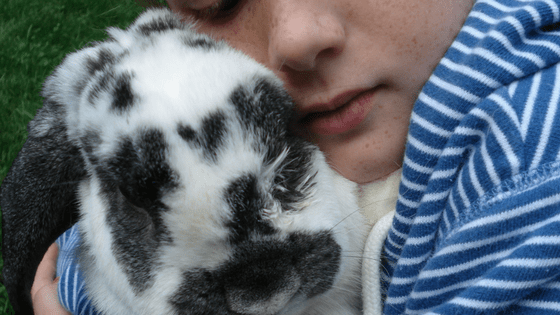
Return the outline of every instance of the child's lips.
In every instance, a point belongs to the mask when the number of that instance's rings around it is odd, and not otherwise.
[[[314,134],[323,135],[334,135],[343,133],[353,129],[361,123],[367,116],[372,107],[371,102],[376,89],[369,89],[369,90],[346,93],[335,98],[335,101],[342,99],[346,102],[339,105],[333,102],[313,106],[314,111],[301,118],[299,122],[305,129]]]

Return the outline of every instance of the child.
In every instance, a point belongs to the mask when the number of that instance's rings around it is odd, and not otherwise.
[[[366,198],[372,187],[403,167],[394,220],[381,220],[372,231],[380,235],[391,226],[384,243],[381,281],[364,271],[364,309],[366,314],[379,313],[380,305],[369,288],[384,284],[386,293],[383,310],[384,314],[469,314],[473,313],[542,314],[560,312],[560,114],[557,109],[560,102],[560,31],[560,1],[546,0],[421,0],[336,0],[263,1],[243,0],[169,0],[169,5],[176,12],[199,21],[199,31],[224,39],[276,72],[297,104],[298,119],[293,126],[301,135],[318,144],[336,170],[349,179],[361,184]],[[41,265],[32,294],[37,315],[46,309],[44,301],[57,285],[47,265]],[[49,251],[46,263],[51,263],[56,255]]]

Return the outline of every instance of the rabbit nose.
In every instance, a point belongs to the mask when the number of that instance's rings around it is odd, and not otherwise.
[[[231,270],[224,284],[226,298],[229,309],[235,313],[246,314],[272,315],[276,313],[286,306],[299,289],[301,285],[301,280],[294,266],[282,259],[276,259],[274,260],[254,261],[253,263]]]

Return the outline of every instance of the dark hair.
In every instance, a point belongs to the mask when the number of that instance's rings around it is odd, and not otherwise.
[[[141,6],[146,8],[151,7],[167,7],[167,2],[164,0],[135,0],[136,3]]]

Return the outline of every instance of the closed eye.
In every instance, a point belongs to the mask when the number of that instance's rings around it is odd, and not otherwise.
[[[241,0],[220,0],[215,3],[209,7],[204,9],[196,10],[195,13],[197,19],[208,20],[225,18],[233,14],[237,8]]]

